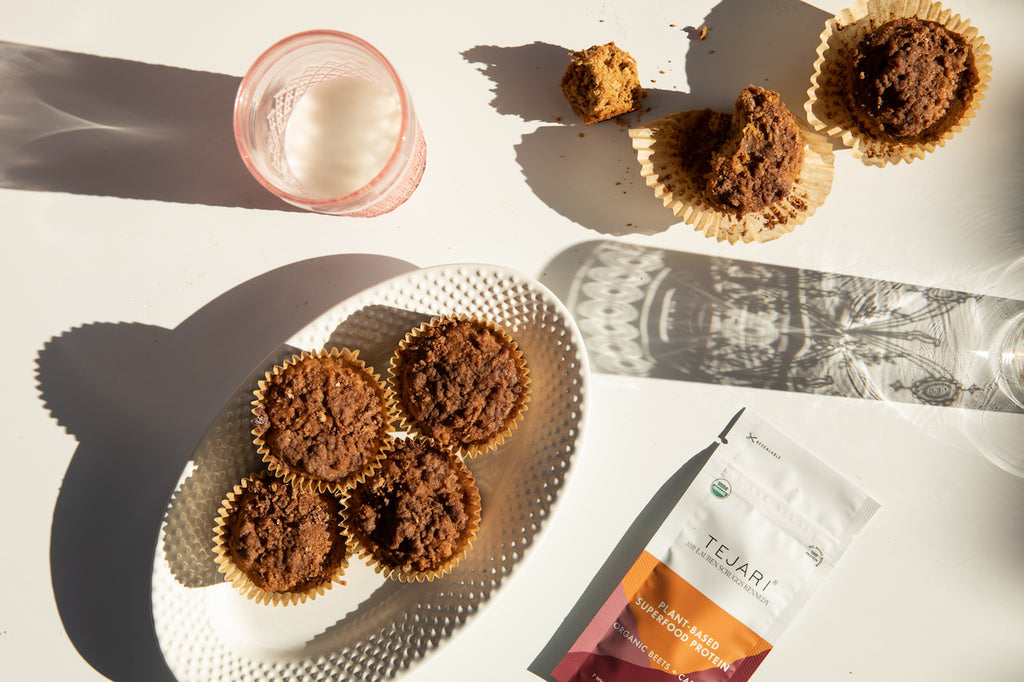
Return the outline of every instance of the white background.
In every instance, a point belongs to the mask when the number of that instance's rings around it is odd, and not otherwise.
[[[865,167],[839,147],[832,194],[806,225],[768,245],[719,245],[676,222],[644,186],[623,123],[581,127],[557,92],[566,51],[614,40],[637,58],[652,110],[624,118],[629,125],[687,108],[727,108],[747,82],[776,88],[800,114],[821,27],[845,3],[741,0],[474,3],[216,2],[41,1],[8,4],[0,32],[0,286],[4,300],[3,474],[0,478],[0,679],[168,680],[147,622],[149,573],[160,514],[180,467],[226,396],[269,351],[321,311],[367,286],[412,267],[459,262],[495,263],[539,277],[553,256],[580,242],[603,239],[982,293],[1014,294],[1002,272],[1024,253],[1020,111],[1024,108],[1024,4],[1016,0],[961,0],[952,6],[982,30],[993,50],[994,78],[976,120],[949,144],[923,161],[884,169]],[[652,493],[687,459],[704,447],[741,405],[757,411],[877,498],[883,507],[754,676],[761,682],[807,679],[1018,681],[1023,675],[1024,481],[994,466],[955,433],[919,426],[944,419],[931,408],[895,409],[886,403],[595,374],[586,447],[544,538],[519,573],[469,628],[406,677],[414,681],[478,678],[537,680],[527,669]],[[427,173],[410,202],[375,220],[338,218],[287,210],[244,175],[230,136],[231,88],[262,49],[291,33],[316,27],[348,31],[369,40],[391,59],[412,92],[428,145]],[[685,29],[707,24],[708,39],[697,43]],[[159,111],[138,106],[141,91],[162,104]]]

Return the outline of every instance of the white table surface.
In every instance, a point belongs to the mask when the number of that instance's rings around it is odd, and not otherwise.
[[[1024,3],[1014,0],[961,0],[949,4],[982,30],[993,50],[994,78],[976,120],[947,146],[921,162],[881,170],[864,166],[838,147],[833,192],[806,225],[768,245],[719,245],[676,221],[644,187],[623,125],[581,126],[556,88],[566,51],[612,40],[636,56],[646,86],[661,91],[641,121],[690,107],[726,108],[748,82],[777,88],[800,113],[820,28],[845,2],[731,0],[483,3],[196,2],[9,2],[0,31],[0,214],[2,227],[3,356],[10,360],[0,403],[8,436],[1,452],[0,679],[170,680],[152,632],[149,590],[152,550],[165,502],[189,453],[227,395],[269,351],[320,312],[365,287],[411,268],[458,262],[494,263],[539,277],[550,258],[575,244],[600,239],[975,292],[1010,295],[1001,273],[1024,253],[1022,111]],[[897,410],[883,402],[594,373],[586,444],[544,536],[515,577],[470,625],[404,677],[415,682],[483,677],[510,681],[539,679],[527,670],[649,497],[744,404],[765,416],[881,501],[880,510],[754,676],[759,680],[1024,680],[1024,480],[999,469],[971,447],[915,425],[916,407]],[[407,205],[373,220],[331,217],[286,210],[247,177],[235,153],[230,128],[231,91],[257,53],[283,36],[315,27],[359,34],[385,52],[409,85],[428,141],[428,164],[422,183]],[[709,40],[694,43],[685,29],[707,24]]]

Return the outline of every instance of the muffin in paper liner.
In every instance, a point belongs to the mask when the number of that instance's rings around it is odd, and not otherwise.
[[[705,110],[688,110],[675,113],[630,130],[629,135],[641,167],[640,174],[667,208],[707,237],[732,244],[771,241],[803,224],[824,202],[831,189],[834,172],[834,152],[826,137],[812,131],[801,122],[796,120],[804,143],[804,156],[801,168],[788,195],[756,211],[751,211],[740,216],[717,207],[703,195],[701,179],[681,162],[679,150],[684,137],[704,134]]]
[[[429,438],[412,435],[394,439],[383,458],[366,478],[345,492],[344,499],[345,508],[343,526],[352,543],[352,550],[379,574],[399,582],[423,582],[438,579],[455,569],[472,548],[481,523],[481,498],[472,472],[458,454]],[[440,560],[423,559],[425,566],[416,566],[420,545],[444,536],[443,521],[449,521],[459,506],[466,519],[453,542],[453,549]],[[451,498],[452,491],[439,486],[437,477],[447,478],[447,473],[456,477],[459,501]],[[427,457],[438,458],[450,465],[448,473],[439,463],[423,467],[425,459],[410,461],[409,456],[415,457],[418,451]],[[383,548],[372,530],[390,535],[390,542],[397,542],[397,546]],[[435,485],[429,494],[411,495],[410,487]],[[362,521],[365,508],[372,516],[372,522]],[[437,522],[436,516],[428,516],[429,512],[440,513],[444,518]],[[423,518],[434,519],[425,527],[421,527]],[[370,532],[364,529],[366,522],[372,526]]]
[[[223,500],[216,516],[213,536],[215,559],[218,570],[231,585],[248,599],[260,604],[285,606],[304,603],[321,595],[336,584],[344,584],[343,577],[348,566],[352,548],[342,526],[342,503],[337,493],[297,487],[274,476],[268,471],[262,471],[241,480]],[[288,486],[299,495],[315,495],[334,501],[334,529],[339,544],[332,547],[328,560],[329,564],[318,579],[314,578],[302,589],[266,589],[255,581],[237,562],[229,546],[231,533],[230,524],[244,499],[245,493],[255,480],[269,481],[276,485]]]
[[[522,421],[528,406],[530,394],[530,377],[525,358],[514,339],[492,321],[475,316],[462,314],[455,316],[438,316],[408,332],[391,358],[389,382],[398,406],[400,429],[412,434],[428,437],[470,459],[498,448]],[[473,352],[439,359],[434,351],[426,349],[425,344],[434,342],[446,329],[456,329],[467,324],[494,339],[501,350],[501,359],[510,363],[514,376],[501,381],[492,370],[470,363],[487,359]],[[482,381],[488,395],[487,401],[477,400],[457,409],[439,403],[435,398],[441,395],[461,399],[469,395],[477,386],[464,386],[469,379]],[[413,369],[433,372],[437,367],[437,376],[425,378],[423,390],[414,396],[405,373],[411,364]],[[463,382],[453,375],[453,370],[467,369]],[[486,418],[490,427],[485,429],[479,423]]]
[[[358,357],[358,350],[332,348],[328,350],[304,351],[277,365],[267,372],[255,391],[252,410],[254,445],[272,473],[286,481],[321,491],[340,492],[359,481],[381,457],[383,449],[393,438],[391,428],[397,417],[396,405],[386,382]],[[326,361],[337,362],[349,369],[368,386],[372,395],[365,404],[355,406],[350,417],[356,419],[379,418],[377,423],[347,424],[340,434],[321,430],[319,425],[338,422],[338,411],[346,406],[332,404],[334,410],[330,415],[324,407],[325,401],[314,391],[315,399],[310,409],[301,409],[301,399],[309,394],[297,396],[281,388],[282,381],[304,364]],[[327,461],[290,461],[281,449],[288,442],[297,438],[303,441],[302,453],[314,451]],[[283,391],[283,402],[294,424],[274,424],[267,412],[269,398],[278,399],[274,391]],[[352,437],[356,427],[374,432],[367,443],[361,445],[354,455],[346,440]],[[331,466],[338,453],[361,458],[361,462],[340,472]]]
[[[860,0],[827,21],[821,35],[807,100],[804,106],[808,121],[816,130],[841,140],[852,149],[852,155],[866,165],[882,167],[888,164],[910,163],[943,146],[967,125],[976,114],[990,82],[992,69],[990,47],[970,21],[930,0]],[[898,19],[915,18],[932,21],[963,37],[972,52],[977,79],[970,101],[958,120],[950,124],[937,138],[915,143],[893,141],[871,135],[858,123],[849,103],[854,50],[868,34],[888,22]]]

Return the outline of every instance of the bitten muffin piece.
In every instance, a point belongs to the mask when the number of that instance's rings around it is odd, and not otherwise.
[[[740,216],[760,209],[779,200],[789,193],[798,174],[803,160],[803,142],[795,117],[785,106],[777,93],[751,85],[741,92],[735,103],[729,131],[722,145],[712,153],[704,192],[707,198],[725,210]]]
[[[690,123],[690,129],[695,133],[679,136],[678,159],[681,167],[689,177],[699,179],[701,188],[710,171],[712,156],[722,145],[729,134],[732,118],[729,113],[719,112],[706,108],[697,112]]]
[[[353,536],[382,566],[406,573],[434,572],[441,568],[468,544],[473,511],[479,512],[478,496],[474,499],[468,484],[471,474],[453,455],[440,449],[426,438],[396,440],[379,469],[352,489],[348,502],[347,522]]]
[[[643,94],[640,84],[636,62],[630,54],[616,46],[613,41],[603,45],[593,46],[581,52],[574,52],[561,81],[563,95],[577,115],[581,117],[586,125],[604,121],[639,108]]]
[[[384,440],[390,417],[384,390],[365,367],[346,356],[320,355],[305,357],[268,377],[253,413],[254,434],[262,439],[271,459],[283,464],[286,468],[316,480],[336,484],[345,482],[375,460]]]
[[[438,320],[416,334],[395,352],[392,372],[400,405],[419,431],[444,445],[457,447],[483,444],[511,426],[523,407],[526,396],[525,374],[516,349],[510,339],[483,323],[468,319],[447,318]]]
[[[340,528],[340,503],[334,495],[302,489],[269,476],[252,478],[237,499],[224,527],[224,543],[233,562],[255,585],[268,592],[302,592],[332,580],[346,556],[346,539]]]
[[[870,134],[897,142],[914,143],[934,140],[939,137],[959,118],[970,104],[974,88],[979,80],[971,48],[962,37],[936,22],[911,18],[902,18],[884,24],[867,35],[855,49],[852,62],[851,106],[858,123]]]

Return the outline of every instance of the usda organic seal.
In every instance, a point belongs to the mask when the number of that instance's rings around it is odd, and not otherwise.
[[[711,483],[711,493],[717,498],[723,499],[727,497],[731,494],[731,485],[725,478],[718,478]]]

